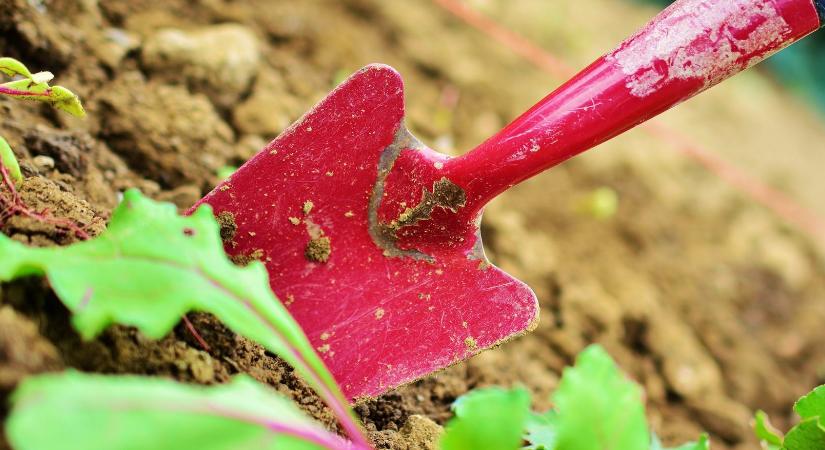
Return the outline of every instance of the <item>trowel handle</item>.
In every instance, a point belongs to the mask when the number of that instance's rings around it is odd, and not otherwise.
[[[678,0],[616,49],[599,59],[537,104],[497,134],[466,155],[448,161],[444,168],[448,177],[467,192],[467,206],[475,210],[506,189],[573,156],[593,147],[661,113],[679,103],[755,64],[819,28],[825,15],[825,0]]]

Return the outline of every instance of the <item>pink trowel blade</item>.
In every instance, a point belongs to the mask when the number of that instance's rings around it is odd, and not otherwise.
[[[371,65],[356,73],[201,201],[212,205],[216,213],[231,217],[238,228],[225,244],[229,254],[264,260],[269,271],[273,289],[304,329],[349,398],[374,396],[454,363],[534,327],[539,313],[536,298],[528,287],[486,261],[478,231],[483,205],[501,192],[656,115],[757,62],[821,26],[814,0],[679,0],[609,54],[602,57],[490,139],[464,156],[451,159],[422,145],[403,127],[404,103],[401,77],[389,66]]]
[[[482,253],[461,248],[442,252],[435,258],[385,249],[386,231],[377,221],[377,209],[384,194],[381,180],[400,151],[415,151],[427,156],[429,166],[444,160],[443,156],[420,145],[403,126],[404,107],[402,81],[397,72],[386,66],[371,65],[355,74],[204,199],[218,213],[230,213],[238,229],[225,247],[230,254],[253,256],[266,262],[273,290],[299,322],[349,398],[373,396],[447,366],[528,329],[536,321],[537,301],[530,288],[487,263]]]

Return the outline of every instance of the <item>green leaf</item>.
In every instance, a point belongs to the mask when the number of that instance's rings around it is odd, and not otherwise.
[[[22,174],[17,160],[11,148],[8,143],[4,138],[0,137],[0,165],[6,168],[12,180],[19,183],[23,181]]]
[[[79,99],[79,97],[68,89],[61,86],[52,86],[50,92],[50,103],[57,109],[64,111],[76,117],[85,117],[85,111]]]
[[[224,166],[220,167],[216,173],[216,174],[219,179],[224,180],[230,177],[238,168],[234,166],[230,166],[226,165],[228,166]]]
[[[50,104],[57,109],[65,111],[80,118],[86,115],[78,96],[62,86],[50,86],[44,82],[37,82],[33,79],[23,79],[0,84],[0,95],[5,95],[19,99],[45,102]]]
[[[786,435],[783,442],[784,449],[791,450],[820,450],[825,448],[825,424],[822,423],[821,418],[825,417],[825,386],[819,386],[806,395],[799,399],[794,406],[794,409],[803,420],[791,429]]]
[[[531,413],[528,419],[525,427],[526,431],[524,438],[530,445],[523,448],[526,450],[551,450],[555,448],[557,434],[555,429],[556,425],[557,416],[555,411],[551,410],[543,414]]]
[[[783,435],[775,429],[769,422],[767,414],[764,411],[758,410],[754,418],[754,432],[757,437],[766,444],[769,450],[779,450],[783,443]]]
[[[784,439],[783,445],[783,449],[792,450],[821,450],[825,448],[825,428],[818,417],[812,417],[804,419],[787,433]]]
[[[794,405],[794,409],[801,418],[805,419],[815,417],[825,417],[825,385],[816,388],[798,400]]]
[[[343,394],[299,326],[271,291],[263,262],[255,261],[243,269],[232,264],[224,253],[217,223],[208,204],[201,206],[189,217],[179,216],[173,204],[158,203],[144,197],[136,190],[129,190],[113,213],[108,229],[96,239],[61,248],[29,248],[0,234],[0,282],[27,275],[45,274],[57,295],[72,312],[74,325],[84,338],[91,338],[113,323],[132,325],[151,338],[161,338],[170,331],[185,313],[194,310],[210,312],[235,332],[259,343],[291,364],[326,400],[353,438],[357,440],[361,435]]]
[[[447,425],[440,443],[441,450],[514,450],[520,447],[524,427],[529,415],[530,398],[528,392],[522,388],[507,390],[499,388],[487,388],[473,391],[457,399],[453,406],[455,416]]]
[[[590,346],[579,355],[575,367],[565,369],[559,386],[552,397],[557,413],[556,425],[557,437],[556,450],[648,449],[650,445],[650,434],[647,426],[641,394],[639,387],[622,375],[608,354],[600,346]]]
[[[12,396],[13,408],[6,425],[7,437],[16,450],[130,450],[141,449],[164,450],[195,449],[204,450],[255,449],[286,449],[297,450],[349,448],[346,441],[328,432],[301,412],[294,404],[247,376],[239,376],[229,384],[213,387],[189,386],[169,380],[148,377],[91,375],[71,371],[63,373],[26,378]]]
[[[7,57],[0,57],[0,72],[1,72],[10,77],[18,76],[22,76],[30,79],[34,77],[33,76],[26,66],[21,62],[13,58]]]
[[[674,448],[664,448],[659,439],[655,434],[652,434],[652,438],[650,448],[650,450],[710,450],[710,442],[707,434],[702,434],[698,441],[684,444]]]

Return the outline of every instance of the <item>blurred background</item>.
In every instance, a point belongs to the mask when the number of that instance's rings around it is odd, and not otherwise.
[[[825,68],[818,36],[660,116],[655,126],[634,130],[512,189],[488,207],[482,224],[486,249],[493,262],[534,287],[543,308],[537,331],[357,408],[381,448],[404,448],[402,428],[412,413],[443,424],[453,399],[472,388],[492,384],[524,384],[531,390],[535,407],[543,410],[563,368],[589,343],[600,342],[645,390],[652,424],[667,444],[693,439],[704,429],[712,433],[715,450],[757,448],[748,424],[755,408],[767,410],[781,428],[791,423],[793,400],[825,380],[825,267],[824,248],[825,170],[825,91],[816,83]],[[79,212],[107,217],[123,189],[136,186],[151,196],[188,208],[226,174],[249,158],[352,72],[372,61],[397,67],[406,81],[407,124],[422,141],[446,153],[460,154],[473,148],[597,57],[610,50],[659,11],[664,4],[624,0],[3,0],[0,4],[0,53],[23,60],[32,70],[51,70],[59,83],[81,95],[89,115],[85,121],[57,115],[45,107],[0,100],[4,116],[0,132],[11,143],[31,181],[22,195],[59,215]],[[15,305],[57,349],[63,364],[92,371],[160,374],[187,381],[214,384],[239,371],[248,372],[310,406],[309,394],[243,348],[227,355],[232,361],[204,356],[181,335],[156,345],[117,331],[89,344],[78,341],[55,311],[23,301],[45,287],[29,286]],[[15,222],[1,231],[33,245],[64,244],[59,235],[38,225]]]

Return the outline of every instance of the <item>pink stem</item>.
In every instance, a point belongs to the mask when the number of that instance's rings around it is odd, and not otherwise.
[[[21,90],[9,88],[4,86],[0,85],[0,94],[5,95],[16,97],[22,96],[49,97],[50,95],[50,89],[48,89],[42,93],[35,93],[28,91]]]
[[[212,351],[210,347],[202,337],[193,324],[186,315],[182,315],[182,319],[189,333],[193,336],[204,351],[208,352]]]

